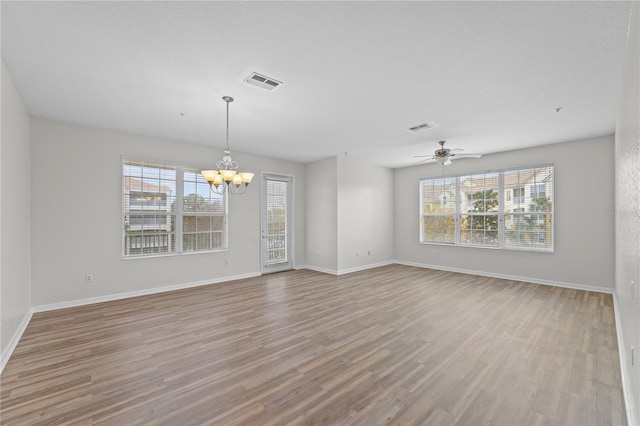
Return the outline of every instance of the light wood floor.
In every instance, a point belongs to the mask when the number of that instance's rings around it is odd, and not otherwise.
[[[360,424],[365,425],[388,424],[563,424],[588,425],[625,424],[612,299],[610,295],[395,265],[337,277],[305,270],[288,272],[192,289],[36,314],[1,376],[1,424],[108,424],[113,425],[146,424],[182,425],[203,424]]]

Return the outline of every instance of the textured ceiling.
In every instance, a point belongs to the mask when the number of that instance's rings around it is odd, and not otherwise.
[[[630,2],[185,2],[2,2],[2,58],[33,116],[224,148],[225,95],[231,95],[231,150],[302,162],[348,153],[352,158],[391,167],[411,166],[416,155],[433,153],[440,138],[470,153],[489,153],[613,133],[621,79]],[[245,84],[242,80],[254,71],[285,82],[271,93]],[[426,121],[436,124],[432,129],[412,134],[407,128]]]

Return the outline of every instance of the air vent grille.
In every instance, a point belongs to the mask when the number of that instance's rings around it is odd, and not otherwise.
[[[435,126],[431,123],[426,122],[421,124],[410,127],[409,130],[415,132],[428,129],[433,127]]]
[[[272,78],[253,72],[251,75],[244,80],[247,84],[271,91],[279,86],[283,83]]]

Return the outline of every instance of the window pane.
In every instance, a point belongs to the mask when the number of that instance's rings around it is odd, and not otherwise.
[[[461,227],[460,227],[461,243],[468,245],[498,246],[498,215],[461,215]]]
[[[288,261],[287,232],[287,220],[286,216],[287,208],[287,182],[268,179],[266,182],[266,207],[267,211],[266,224],[266,264],[271,265]]]
[[[136,255],[174,252],[176,249],[174,228],[175,216],[171,214],[172,206],[175,195],[175,184],[176,174],[175,167],[150,162],[123,160],[123,205],[125,213],[123,217],[124,224],[123,251],[125,255]]]
[[[185,233],[188,232],[195,232],[196,230],[197,223],[196,222],[196,216],[183,216],[183,230]]]
[[[551,214],[505,214],[505,246],[509,248],[544,249],[552,249],[552,219]]]
[[[224,196],[211,191],[210,187],[200,172],[194,168],[184,170],[184,181],[183,212],[205,212],[225,214],[224,201]]]
[[[455,243],[455,217],[451,215],[449,216],[423,216],[423,232],[422,241],[426,242],[449,243]]]
[[[460,211],[467,213],[461,215],[460,224],[460,243],[467,245],[498,246],[498,226],[500,203],[499,205],[498,173],[481,173],[460,177],[460,192],[466,196],[462,197],[466,202]]]
[[[224,216],[193,215],[183,217],[183,230],[184,234],[183,241],[183,251],[193,251],[219,249],[224,247]]]
[[[158,253],[164,253],[175,252],[174,216],[170,215],[126,215],[124,218],[125,227],[124,240],[124,255],[136,255]]]
[[[220,249],[224,247],[223,231],[218,232],[187,233],[183,234],[183,249],[185,252],[207,250]]]
[[[423,210],[425,214],[454,213],[455,211],[456,199],[456,193],[455,178],[443,178],[439,179],[423,180]]]
[[[449,243],[455,243],[455,216],[457,201],[457,197],[456,178],[448,177],[432,179],[422,181],[422,194],[423,232],[420,237],[422,242]]]
[[[520,214],[506,214],[504,219],[505,235],[504,243],[506,248],[523,249],[539,249],[550,250],[553,246],[552,235],[553,221],[552,216],[553,166],[521,169],[505,173],[505,193],[509,190],[513,191],[514,197],[512,201],[505,199],[505,213],[511,212]],[[522,214],[526,212],[538,212],[547,214]]]
[[[213,225],[212,218],[208,216],[199,216],[201,217],[197,217],[197,219],[196,224],[197,222],[196,230],[199,232],[210,231],[214,230]]]
[[[461,176],[460,181],[460,190],[462,198],[466,202],[461,207],[461,212],[477,213],[492,212],[498,212],[499,208],[498,195],[498,173],[484,173],[472,175]]]

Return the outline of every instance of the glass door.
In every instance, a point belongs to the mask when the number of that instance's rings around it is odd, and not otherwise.
[[[292,189],[293,177],[289,176],[270,174],[263,174],[262,183],[262,222],[261,231],[262,243],[261,247],[262,273],[269,273],[292,269],[292,208]]]

